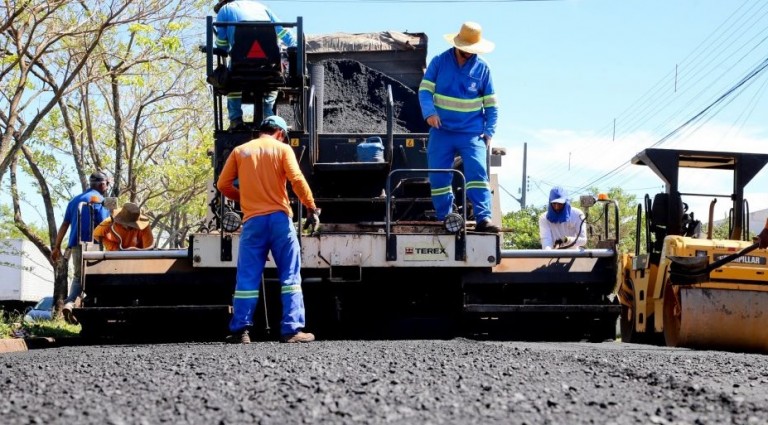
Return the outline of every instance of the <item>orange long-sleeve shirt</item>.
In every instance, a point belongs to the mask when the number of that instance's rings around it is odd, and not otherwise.
[[[99,224],[94,231],[93,236],[95,240],[101,242],[104,248],[108,251],[114,251],[132,248],[145,249],[153,247],[154,239],[150,226],[142,230],[124,226],[118,223],[113,223],[113,219],[109,217]]]
[[[219,176],[217,187],[226,197],[239,202],[244,215],[243,222],[254,216],[264,215],[282,210],[292,217],[292,213],[287,192],[286,182],[290,181],[293,190],[305,206],[312,209],[316,208],[312,192],[300,169],[292,149],[286,144],[265,135],[237,147],[230,154]],[[234,185],[235,179],[239,179],[239,190]]]

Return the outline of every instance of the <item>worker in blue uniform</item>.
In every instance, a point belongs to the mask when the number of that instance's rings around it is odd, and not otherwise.
[[[427,156],[429,169],[452,169],[456,153],[462,158],[466,183],[466,193],[473,206],[476,223],[475,232],[499,233],[500,229],[491,222],[491,194],[487,166],[487,152],[497,125],[497,100],[488,65],[478,54],[490,53],[495,45],[482,37],[482,30],[479,24],[472,22],[465,22],[458,33],[445,35],[446,39],[453,47],[433,58],[429,64],[419,88],[419,99],[423,116],[430,128]],[[451,184],[453,176],[448,173],[430,173],[431,194],[438,221],[443,221],[448,214],[452,212],[454,197]]]
[[[261,3],[250,0],[221,0],[214,6],[214,10],[217,14],[216,22],[239,22],[243,21],[266,22],[280,22],[277,16]],[[243,127],[242,92],[228,92],[227,99],[228,117],[230,121],[230,131]],[[230,52],[235,43],[236,27],[231,26],[217,28],[216,47]],[[278,25],[276,29],[278,38],[286,47],[295,47],[297,43],[296,38],[291,30]],[[263,101],[263,117],[275,115],[274,106],[278,93],[276,89],[265,94]],[[256,121],[262,117],[254,117]]]

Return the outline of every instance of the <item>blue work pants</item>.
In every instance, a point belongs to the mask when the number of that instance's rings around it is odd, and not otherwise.
[[[242,119],[243,114],[242,107],[242,92],[231,92],[227,94],[227,101],[228,117],[230,121],[234,121],[238,119]],[[263,117],[258,117],[254,116],[254,122],[260,124],[263,119],[270,116],[275,115],[274,106],[279,92],[276,89],[275,91],[265,92],[262,104],[263,110]]]
[[[301,283],[300,269],[301,265],[300,248],[294,226],[289,216],[281,211],[259,216],[251,217],[243,225],[239,248],[237,267],[237,279],[233,302],[234,313],[229,326],[233,333],[253,325],[253,316],[257,306],[260,293],[262,276],[269,251],[276,264],[281,285],[281,296],[283,313],[281,323],[281,335],[292,335],[300,331],[305,325],[305,313]]]
[[[487,169],[487,147],[484,140],[478,134],[454,132],[431,128],[427,150],[428,168],[433,169],[452,169],[456,153],[462,157],[466,185],[467,198],[472,202],[475,219],[478,223],[490,219],[491,215],[491,195]],[[453,173],[430,173],[431,194],[437,217],[441,221],[451,212],[454,200],[452,185]]]

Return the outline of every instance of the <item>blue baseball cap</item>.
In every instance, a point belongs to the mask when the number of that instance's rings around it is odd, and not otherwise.
[[[278,116],[274,115],[266,118],[262,121],[261,126],[268,125],[280,128],[287,134],[288,132],[288,126],[285,120]]]
[[[565,204],[568,199],[567,193],[564,188],[560,187],[553,187],[550,192],[549,197],[549,202],[554,203]]]

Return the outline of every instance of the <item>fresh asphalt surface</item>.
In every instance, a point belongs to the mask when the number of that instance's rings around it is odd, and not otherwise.
[[[303,345],[260,342],[244,345],[216,343],[63,347],[0,355],[0,424],[50,423],[146,424],[311,423],[519,423],[680,424],[768,423],[768,356],[710,351],[699,351],[618,343],[544,343],[460,340],[322,341]]]

